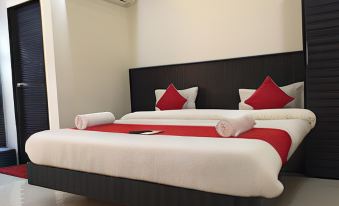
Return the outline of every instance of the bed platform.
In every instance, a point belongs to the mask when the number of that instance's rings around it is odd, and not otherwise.
[[[48,188],[85,196],[96,199],[110,202],[120,206],[124,205],[127,206],[193,206],[268,206],[271,200],[264,198],[256,198],[242,197],[223,195],[176,187],[147,182],[107,176],[58,168],[37,165],[32,163],[28,163],[28,182],[33,185],[42,186]]]

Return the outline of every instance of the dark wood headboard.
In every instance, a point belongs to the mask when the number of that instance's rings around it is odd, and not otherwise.
[[[132,111],[149,111],[154,110],[155,102],[155,98],[154,89],[165,88],[171,83],[175,85],[177,89],[183,89],[195,86],[199,87],[198,97],[196,102],[197,108],[206,109],[206,108],[221,109],[237,109],[240,99],[238,93],[238,88],[257,88],[262,82],[267,75],[270,75],[278,85],[284,85],[305,80],[305,74],[304,55],[302,51],[297,52],[293,52],[241,58],[203,62],[139,68],[129,69],[130,81],[131,103]]]

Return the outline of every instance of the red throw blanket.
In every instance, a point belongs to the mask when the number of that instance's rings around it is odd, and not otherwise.
[[[199,137],[219,138],[223,138],[216,131],[215,127],[207,126],[187,126],[165,125],[147,125],[125,124],[110,124],[104,125],[90,127],[85,130],[107,132],[118,133],[128,133],[129,131],[148,130],[159,130],[164,131],[158,135],[188,136]],[[234,138],[255,139],[264,141],[270,144],[279,154],[283,164],[287,163],[288,153],[292,143],[290,135],[286,131],[278,129],[262,128],[254,128],[244,133],[243,133],[237,137],[232,137]]]

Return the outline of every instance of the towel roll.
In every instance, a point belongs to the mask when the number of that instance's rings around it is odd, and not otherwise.
[[[240,115],[242,116],[231,118],[225,118],[219,121],[217,125],[216,126],[216,130],[219,135],[223,137],[229,137],[233,136],[235,137],[253,128],[255,124],[256,124],[254,119],[249,115]]]
[[[79,129],[83,130],[87,128],[88,127],[106,124],[114,123],[115,119],[115,116],[110,112],[102,112],[98,113],[93,113],[89,114],[77,115],[75,119],[75,125],[77,129]]]

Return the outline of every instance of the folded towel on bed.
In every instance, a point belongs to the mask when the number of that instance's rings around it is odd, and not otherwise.
[[[224,118],[218,122],[218,124],[216,126],[216,130],[220,136],[224,137],[237,136],[253,128],[255,124],[255,120],[249,115],[239,115],[241,116],[230,118]]]
[[[103,112],[99,113],[93,113],[89,114],[77,115],[75,119],[75,125],[77,129],[81,129],[82,130],[87,128],[88,127],[100,125],[113,123],[115,120],[115,116],[110,112]]]

